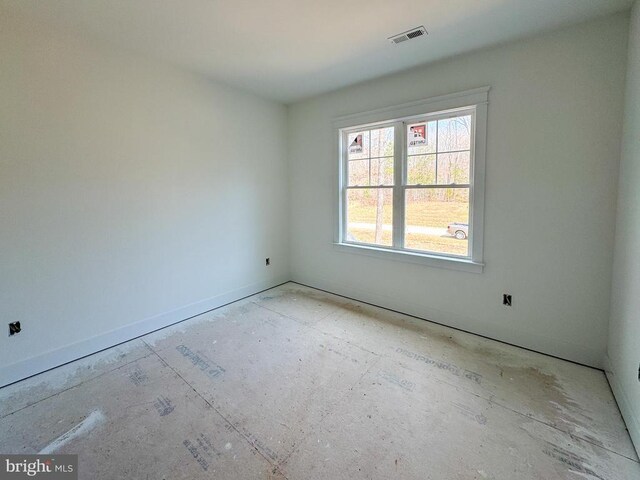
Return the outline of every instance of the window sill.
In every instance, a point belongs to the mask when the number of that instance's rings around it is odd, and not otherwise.
[[[373,246],[345,243],[333,243],[334,249],[346,253],[350,253],[364,255],[379,258],[423,265],[434,267],[474,273],[483,273],[484,263],[476,262],[468,259],[442,256],[381,248],[377,248]]]

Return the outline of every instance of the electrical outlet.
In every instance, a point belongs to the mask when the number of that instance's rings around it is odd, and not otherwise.
[[[266,266],[270,266],[270,258],[266,258],[265,260],[265,264]]]
[[[16,322],[9,323],[9,336],[12,336],[21,332],[21,325],[19,321],[18,321]]]
[[[512,305],[512,295],[510,294],[505,294],[507,293],[503,294],[503,305],[511,307]]]

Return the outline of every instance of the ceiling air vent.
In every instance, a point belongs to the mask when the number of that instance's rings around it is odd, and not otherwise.
[[[413,39],[423,36],[427,35],[427,32],[424,26],[420,26],[410,30],[391,37],[389,39],[392,43],[397,44]]]

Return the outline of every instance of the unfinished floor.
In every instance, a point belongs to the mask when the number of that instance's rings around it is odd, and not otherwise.
[[[598,371],[290,283],[0,390],[0,453],[78,453],[80,479],[189,478],[242,479],[263,478],[316,479],[640,479],[640,464],[603,373]]]

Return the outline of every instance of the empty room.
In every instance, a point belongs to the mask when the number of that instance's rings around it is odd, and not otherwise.
[[[0,0],[0,479],[179,479],[640,480],[640,0],[7,0]]]

